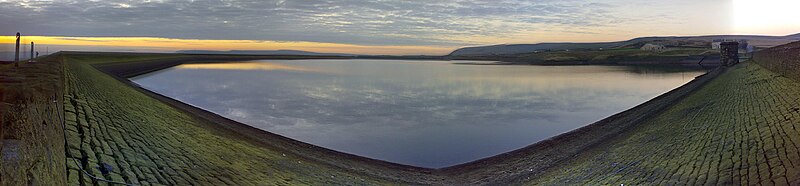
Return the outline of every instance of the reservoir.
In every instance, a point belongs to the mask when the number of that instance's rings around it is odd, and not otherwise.
[[[522,66],[500,65],[463,65],[448,61],[395,60],[264,60],[223,63],[185,64],[130,79],[142,87],[254,127],[301,141],[339,151],[380,160],[422,167],[437,168],[459,164],[511,151],[586,125],[637,105],[688,82],[706,71],[681,67],[625,66]]]

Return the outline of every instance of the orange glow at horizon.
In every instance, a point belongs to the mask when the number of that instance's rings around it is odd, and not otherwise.
[[[422,46],[377,46],[346,44],[296,41],[274,41],[252,40],[211,40],[189,39],[180,39],[149,37],[80,37],[58,36],[22,36],[23,44],[33,41],[38,45],[93,46],[143,48],[155,49],[161,51],[192,50],[218,50],[222,51],[229,50],[299,50],[311,52],[330,53],[365,54],[374,55],[416,55],[420,54],[429,55],[443,55],[452,51],[456,47]],[[0,36],[0,44],[15,44],[15,36]]]
[[[232,70],[252,70],[273,71],[277,70],[288,71],[317,72],[321,72],[320,70],[307,68],[274,63],[260,62],[234,62],[232,63],[220,63],[198,64],[186,64],[177,66],[177,68],[186,69],[209,69]]]

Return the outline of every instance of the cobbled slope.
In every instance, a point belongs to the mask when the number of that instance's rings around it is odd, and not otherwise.
[[[678,184],[697,185],[751,185],[755,184],[774,185],[800,185],[800,83],[770,71],[757,64],[746,62],[731,68],[725,73],[658,116],[624,132],[607,143],[596,146],[574,158],[563,161],[561,166],[555,167],[536,177],[520,182],[550,185],[576,184],[581,185],[674,185]]]
[[[344,169],[303,157],[314,154],[298,154],[249,141],[229,132],[217,130],[207,123],[137,91],[125,84],[95,69],[91,64],[168,58],[176,56],[108,56],[66,55],[64,59],[66,81],[65,98],[68,179],[69,185],[105,185],[109,183],[123,183],[137,185],[283,185],[355,185],[365,184],[372,185],[391,182],[400,182],[414,179],[407,177],[393,177],[392,171],[375,171],[371,167],[355,165],[350,169]],[[367,176],[364,172],[373,172]]]

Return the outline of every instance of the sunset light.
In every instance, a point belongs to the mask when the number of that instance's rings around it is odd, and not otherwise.
[[[445,54],[453,49],[448,47],[424,46],[370,46],[350,44],[310,42],[296,41],[270,41],[248,40],[211,40],[189,39],[177,39],[150,37],[73,37],[51,36],[25,36],[25,41],[37,41],[41,46],[56,45],[67,50],[72,46],[112,47],[145,52],[173,52],[179,50],[304,50],[313,52],[334,53],[345,53],[379,55],[410,55],[417,54],[440,55]],[[15,42],[13,36],[0,36],[0,44],[12,44]]]
[[[438,186],[505,185],[800,185],[800,15],[800,0],[0,0],[0,133],[0,185],[95,186],[202,185],[326,185],[434,185]]]
[[[796,10],[800,7],[800,1],[794,0],[733,0],[733,15],[732,20],[735,32],[739,34],[751,34],[774,35],[785,35],[800,33],[800,20]]]

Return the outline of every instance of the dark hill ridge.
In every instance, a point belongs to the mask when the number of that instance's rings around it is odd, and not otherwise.
[[[541,51],[576,50],[590,50],[630,47],[639,47],[650,42],[690,42],[692,47],[701,47],[695,42],[711,42],[718,39],[741,40],[748,40],[751,45],[762,47],[771,47],[791,42],[800,40],[800,34],[794,34],[796,35],[782,36],[739,35],[720,35],[698,36],[676,36],[654,37],[641,37],[625,41],[611,42],[583,43],[549,43],[527,44],[508,44],[472,47],[467,47],[458,49],[449,54],[449,56],[492,56],[520,54]]]
[[[296,50],[231,50],[227,51],[209,50],[180,50],[175,53],[186,54],[216,54],[239,55],[293,55],[316,56],[356,56],[352,54],[332,53],[321,53],[304,51]]]

